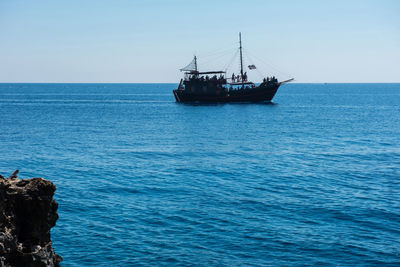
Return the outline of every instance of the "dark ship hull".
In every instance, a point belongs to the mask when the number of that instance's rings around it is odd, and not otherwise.
[[[267,102],[272,100],[281,84],[279,83],[275,83],[273,84],[265,85],[261,85],[256,87],[233,90],[218,90],[214,92],[207,93],[203,92],[199,92],[179,89],[173,90],[176,101],[181,103],[190,102],[218,103],[243,102]]]

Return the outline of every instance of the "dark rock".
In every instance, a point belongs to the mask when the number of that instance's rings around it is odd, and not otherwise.
[[[62,257],[56,254],[53,248],[50,233],[50,229],[55,226],[58,215],[57,211],[58,205],[53,198],[56,187],[53,183],[42,178],[35,178],[22,180],[17,177],[18,171],[16,171],[7,179],[0,179],[0,266],[24,266],[28,267],[45,266],[58,266],[62,259]]]

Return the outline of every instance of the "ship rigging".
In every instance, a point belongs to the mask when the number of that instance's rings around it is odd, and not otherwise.
[[[199,72],[198,67],[197,56],[194,56],[193,60],[185,67],[179,70],[185,73],[181,80],[177,89],[172,91],[177,102],[254,102],[271,101],[280,86],[285,83],[292,81],[291,79],[279,82],[274,76],[263,78],[262,82],[258,85],[248,80],[247,72],[244,72],[243,63],[243,51],[241,33],[239,33],[240,74],[236,76],[233,72],[231,78],[226,78],[226,70],[207,71]],[[252,64],[248,66],[249,70],[256,69],[256,65]]]

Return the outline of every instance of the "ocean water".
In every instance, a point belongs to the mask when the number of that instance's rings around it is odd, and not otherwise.
[[[59,204],[59,220],[51,233],[56,252],[64,257],[63,266],[255,266],[282,265],[400,265],[400,84],[289,84],[280,88],[272,104],[239,104],[193,105],[176,103],[171,92],[177,84],[0,84],[0,173],[6,176],[19,169],[21,178],[44,177],[58,185],[55,197]]]

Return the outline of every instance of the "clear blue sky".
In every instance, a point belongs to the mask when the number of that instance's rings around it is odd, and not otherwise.
[[[354,0],[316,1],[312,0],[296,1],[285,0],[209,1],[174,0],[168,1],[143,0],[139,1],[129,0],[92,0],[50,0],[40,1],[0,0],[0,82],[178,82],[181,75],[178,70],[189,62],[195,53],[199,56],[199,64],[215,51],[233,48],[237,45],[238,31],[242,32],[245,49],[255,58],[253,63],[264,62],[257,65],[262,73],[274,74],[281,78],[292,76],[299,82],[400,82],[400,0]],[[226,62],[229,56],[216,63]]]

